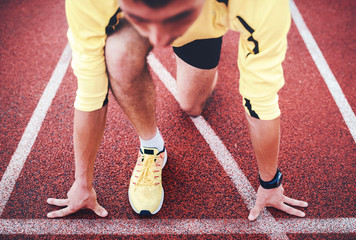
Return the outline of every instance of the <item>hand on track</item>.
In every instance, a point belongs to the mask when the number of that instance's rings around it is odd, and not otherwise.
[[[48,198],[47,201],[48,204],[64,207],[66,207],[59,210],[48,213],[47,216],[49,218],[56,218],[63,217],[76,212],[82,209],[90,209],[94,211],[98,216],[103,217],[107,217],[108,213],[103,207],[98,204],[97,199],[96,191],[92,188],[88,190],[80,187],[78,185],[75,181],[67,195],[69,197],[66,199],[62,199]]]
[[[305,217],[305,213],[299,210],[292,207],[291,206],[305,207],[309,206],[307,202],[301,201],[294,199],[288,197],[283,194],[284,192],[282,185],[277,188],[273,189],[264,189],[260,185],[257,192],[257,196],[255,206],[251,210],[248,218],[250,221],[254,221],[257,218],[264,207],[273,207],[285,212],[291,215],[294,215],[300,217]]]

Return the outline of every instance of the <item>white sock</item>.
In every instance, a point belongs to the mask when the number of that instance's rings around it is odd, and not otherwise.
[[[140,141],[141,147],[157,148],[160,152],[163,151],[164,147],[164,141],[158,129],[156,134],[153,138],[148,140],[144,140],[140,138]]]

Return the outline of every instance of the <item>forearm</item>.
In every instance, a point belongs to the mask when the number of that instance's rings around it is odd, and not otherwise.
[[[91,188],[93,179],[94,171],[94,165],[97,154],[103,135],[105,127],[106,118],[107,106],[105,106],[98,110],[90,112],[86,112],[75,110],[74,119],[74,132],[73,134],[75,158],[75,181],[82,187],[87,188]]]
[[[280,119],[279,117],[273,120],[269,120],[267,121],[254,118],[246,114],[249,125],[249,128],[251,139],[256,156],[258,164],[259,172],[261,177],[263,181],[268,181],[272,180],[276,173],[277,168],[278,156],[279,152],[280,132]]]

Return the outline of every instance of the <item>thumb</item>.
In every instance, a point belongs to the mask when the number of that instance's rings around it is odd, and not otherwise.
[[[93,210],[95,213],[96,214],[101,217],[105,217],[109,214],[108,213],[103,207],[98,204],[97,204],[95,208]]]
[[[253,209],[252,208],[248,217],[249,221],[253,221],[256,220],[260,213],[262,209],[263,208],[261,208],[257,206],[256,205]]]

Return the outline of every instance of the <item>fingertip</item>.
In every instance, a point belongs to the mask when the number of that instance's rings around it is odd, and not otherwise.
[[[252,215],[250,214],[248,218],[248,220],[252,222],[253,221],[254,221],[258,218],[258,214],[256,217],[256,215]]]
[[[108,214],[108,213],[102,206],[101,208],[97,213],[98,216],[102,217],[106,217]]]
[[[51,204],[53,200],[53,198],[48,198],[47,201],[48,204]]]
[[[258,215],[257,213],[251,212],[253,211],[252,209],[249,215],[248,218],[249,221],[253,221],[257,219]]]
[[[100,217],[107,217],[108,216],[108,212],[104,209],[101,213]]]
[[[257,219],[260,214],[260,213],[262,209],[263,208],[261,208],[257,206],[255,206],[255,207],[251,209],[248,219],[251,221],[253,221]]]
[[[108,214],[107,210],[101,206],[99,204],[96,209],[94,211],[98,216],[102,217],[106,217]]]

